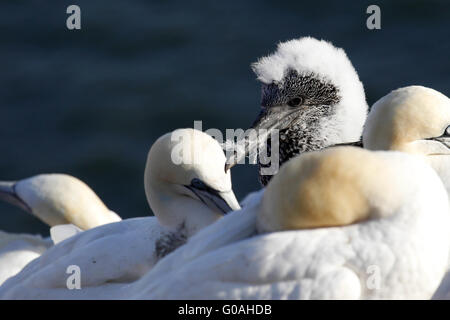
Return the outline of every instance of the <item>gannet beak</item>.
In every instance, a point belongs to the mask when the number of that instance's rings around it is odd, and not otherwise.
[[[0,181],[0,200],[2,200],[9,203],[14,205],[30,213],[32,213],[32,211],[30,207],[19,197],[15,191],[15,188],[16,182],[2,181]]]
[[[446,135],[441,136],[427,139],[428,140],[430,140],[438,142],[444,146],[446,147],[444,148],[439,148],[441,149],[434,153],[430,153],[429,155],[450,155],[450,137]]]
[[[237,210],[241,209],[240,208],[239,204],[232,190],[228,191],[221,192],[214,189],[208,186],[198,179],[194,179],[190,185],[185,185],[185,187],[192,191],[199,199],[201,201],[212,210],[224,214]]]
[[[265,145],[266,140],[273,131],[286,128],[290,126],[291,122],[295,120],[296,116],[301,109],[291,107],[287,105],[281,105],[268,108],[263,108],[258,117],[250,128],[256,130],[257,134],[256,139],[247,139],[245,142],[245,150],[238,152],[233,155],[228,157],[225,166],[225,172],[226,172],[235,165],[244,161],[245,157],[255,152]]]
[[[219,197],[227,204],[228,208],[227,212],[236,211],[236,210],[240,210],[241,208],[232,190],[224,192],[219,192]]]
[[[430,140],[434,140],[439,142],[446,146],[448,148],[450,148],[450,137],[435,137],[437,138],[433,138]]]
[[[349,142],[341,143],[328,146],[326,147],[329,148],[344,146],[351,146],[356,147],[363,148],[363,144],[362,140],[358,140],[360,141]]]

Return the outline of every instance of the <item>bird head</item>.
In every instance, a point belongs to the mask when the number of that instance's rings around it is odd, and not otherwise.
[[[251,66],[261,84],[261,111],[251,127],[256,130],[264,129],[255,141],[248,141],[246,152],[237,157],[233,156],[228,159],[227,169],[240,162],[247,155],[263,145],[270,134],[275,129],[282,130],[297,124],[300,130],[313,130],[306,125],[313,119],[319,124],[311,134],[319,135],[328,144],[359,139],[368,110],[363,87],[354,68],[343,49],[334,47],[331,43],[309,37],[298,39],[280,43],[274,53],[259,60]]]
[[[363,133],[363,143],[365,148],[372,150],[395,150],[428,156],[441,155],[450,155],[450,99],[438,91],[421,86],[410,86],[395,90],[377,101],[373,106],[368,116]]]
[[[441,183],[434,172],[424,163],[404,153],[380,151],[376,152],[354,147],[336,147],[319,151],[306,153],[291,159],[281,167],[280,171],[267,186],[258,212],[257,225],[259,232],[265,232],[330,227],[345,226],[367,220],[391,216],[401,210],[409,210],[409,205],[414,206],[412,198],[425,188],[423,184],[428,180],[421,177],[431,173],[432,177],[441,189],[440,197],[445,200],[446,195]],[[418,172],[417,177],[411,178],[411,171]]]
[[[64,174],[42,174],[14,182],[0,182],[0,198],[15,205],[32,214],[50,226],[70,223],[84,230],[92,228],[103,224],[120,221],[120,217],[108,209],[92,189],[80,180],[72,176]]]
[[[192,129],[178,129],[161,137],[154,143],[149,152],[144,177],[145,190],[149,204],[160,222],[169,226],[179,225],[186,221],[186,217],[190,211],[195,211],[208,213],[208,217],[202,217],[207,221],[216,219],[228,212],[241,209],[232,190],[230,173],[224,172],[223,168],[225,164],[225,155],[219,143],[206,133]]]

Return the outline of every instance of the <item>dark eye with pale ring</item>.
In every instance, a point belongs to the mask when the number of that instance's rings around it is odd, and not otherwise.
[[[450,136],[450,126],[448,126],[445,131],[444,134],[446,136]]]
[[[290,100],[289,100],[287,104],[291,107],[297,107],[303,104],[304,100],[303,97],[296,97],[294,98]]]

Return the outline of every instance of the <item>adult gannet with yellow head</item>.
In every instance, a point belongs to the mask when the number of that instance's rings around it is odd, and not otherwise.
[[[450,239],[447,226],[450,221],[449,206],[445,189],[433,169],[416,157],[397,152],[375,152],[353,147],[342,147],[303,154],[288,161],[268,185],[259,204],[235,212],[197,234],[184,246],[161,261],[144,277],[132,286],[126,288],[128,298],[149,299],[429,299],[438,286],[446,268]]]
[[[443,94],[433,89],[420,86],[410,86],[395,90],[379,100],[374,104],[368,116],[363,133],[363,147],[370,150],[396,150],[423,156],[438,173],[450,193],[450,99]]]
[[[420,86],[407,86],[393,91],[376,102],[372,107],[365,124],[362,141],[364,148],[371,150],[396,150],[417,155],[430,164],[440,177],[450,195],[450,99],[443,94],[433,89]],[[445,298],[450,299],[450,272],[449,270],[434,298]]]
[[[105,224],[122,220],[118,215],[108,209],[92,189],[80,180],[72,176],[64,174],[43,174],[13,182],[0,181],[0,199],[13,204],[32,214],[51,227],[50,232],[52,239],[44,238],[38,235],[14,234],[0,231],[0,284],[10,277],[18,273],[28,263],[39,256],[55,243],[63,240],[83,230],[90,229]]]
[[[231,187],[231,179],[230,172],[224,173],[225,156],[219,143],[206,133],[191,129],[178,129],[161,137],[154,143],[149,152],[144,175],[145,192],[150,206],[155,214],[155,217],[129,219],[99,227],[76,235],[53,247],[40,257],[28,265],[15,277],[8,280],[0,289],[0,298],[22,298],[61,299],[65,298],[96,299],[115,297],[120,292],[113,290],[113,284],[125,285],[138,279],[150,269],[160,259],[184,243],[190,237],[228,212],[240,209]],[[82,290],[66,290],[67,275],[67,265],[78,265],[83,273],[81,280]]]
[[[239,209],[239,204],[232,190],[230,174],[224,172],[225,155],[219,143],[206,133],[192,129],[179,129],[163,136],[156,141],[149,152],[144,177],[145,190],[148,202],[159,222],[168,227],[182,228],[184,233],[189,237],[200,229],[218,219],[228,212]]]
[[[18,181],[10,182],[0,181],[0,199],[6,201],[19,207],[32,214],[51,227],[58,225],[68,224],[72,224],[83,230],[90,229],[108,223],[120,221],[121,219],[117,214],[107,208],[93,190],[82,181],[72,176],[64,174],[42,174],[33,177]]]

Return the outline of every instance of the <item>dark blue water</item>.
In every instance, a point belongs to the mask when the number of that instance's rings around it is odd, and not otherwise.
[[[372,2],[356,1],[250,1],[221,2],[205,1],[110,1],[76,0],[66,1],[0,0],[0,179],[19,179],[40,173],[63,172],[77,176],[89,184],[111,209],[126,217],[151,215],[143,190],[143,173],[147,151],[157,137],[178,127],[193,127],[193,120],[202,120],[204,128],[247,128],[259,110],[259,88],[249,67],[257,58],[273,51],[277,42],[307,35],[326,39],[345,49],[363,81],[370,104],[396,87],[414,84],[430,86],[450,96],[450,1],[376,1],[382,11],[382,30],[371,31],[366,28],[366,8]],[[0,229],[15,232],[48,232],[48,228],[31,216],[7,205],[0,204]],[[234,190],[239,198],[258,187],[255,166],[238,166],[233,171]],[[65,25],[66,7],[71,4],[80,5],[82,13],[82,31],[68,31]]]

